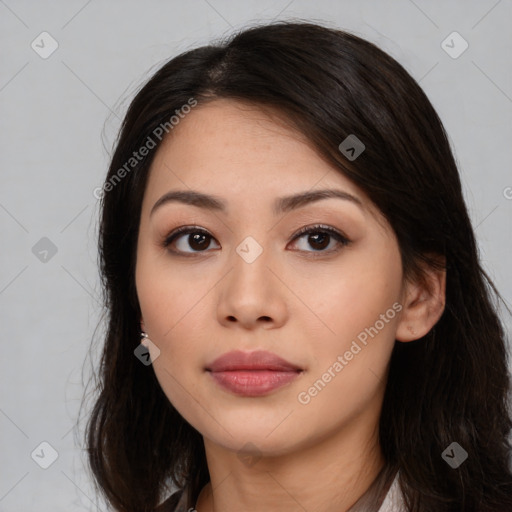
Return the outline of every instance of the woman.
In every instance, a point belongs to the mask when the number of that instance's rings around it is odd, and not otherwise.
[[[100,258],[109,322],[102,359],[100,392],[88,424],[87,441],[90,465],[100,491],[118,511],[188,510],[207,511],[255,510],[376,511],[512,511],[512,474],[509,466],[511,419],[508,404],[509,383],[504,334],[492,297],[499,297],[480,265],[457,170],[442,123],[420,87],[397,62],[370,43],[347,33],[312,24],[287,22],[246,29],[223,44],[191,50],[167,62],[136,95],[126,115],[104,186],[101,190]]]

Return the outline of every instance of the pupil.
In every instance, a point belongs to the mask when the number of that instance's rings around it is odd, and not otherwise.
[[[189,245],[195,250],[201,250],[208,246],[208,244],[206,240],[207,235],[199,233],[197,233],[189,235]]]
[[[318,249],[322,249],[328,246],[328,240],[330,235],[326,234],[318,233],[320,234],[314,234],[309,236],[309,242],[313,248]]]

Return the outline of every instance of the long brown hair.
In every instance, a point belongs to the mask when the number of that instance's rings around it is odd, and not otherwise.
[[[141,204],[150,165],[160,143],[154,129],[164,124],[172,137],[169,119],[193,98],[200,105],[218,98],[238,99],[269,108],[282,115],[297,130],[305,135],[333,166],[363,189],[388,220],[398,239],[405,275],[420,276],[422,266],[436,264],[432,254],[446,257],[447,282],[445,311],[433,330],[415,343],[395,343],[380,422],[380,441],[387,466],[400,467],[400,484],[410,512],[455,511],[503,512],[512,509],[512,476],[509,462],[511,451],[509,437],[512,425],[508,399],[510,387],[504,331],[497,313],[499,295],[479,263],[475,238],[461,190],[459,174],[443,125],[423,91],[401,65],[373,44],[346,32],[304,22],[280,22],[242,30],[225,41],[188,51],[166,62],[137,93],[125,116],[102,193],[99,239],[100,265],[108,323],[98,376],[97,397],[87,425],[86,442],[90,466],[98,489],[116,510],[130,512],[152,511],[169,494],[169,484],[181,488],[188,484],[193,500],[209,479],[202,436],[179,415],[162,391],[151,366],[144,366],[133,354],[140,341],[140,314],[134,275]],[[337,147],[349,134],[355,134],[367,147],[357,160],[349,163]],[[468,459],[455,470],[440,455],[454,441],[467,451]],[[150,136],[157,146],[127,168],[133,153],[146,144]]]

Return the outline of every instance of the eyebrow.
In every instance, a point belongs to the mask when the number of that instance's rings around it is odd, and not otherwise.
[[[314,202],[326,199],[335,198],[352,202],[363,209],[363,205],[360,199],[344,191],[335,189],[324,189],[322,190],[308,191],[292,195],[281,197],[276,200],[273,207],[273,211],[275,215],[288,212],[305,206]],[[150,217],[159,208],[165,204],[176,202],[194,206],[209,210],[216,211],[225,212],[227,208],[226,204],[220,197],[206,194],[192,190],[177,190],[168,192],[158,199],[150,211]]]

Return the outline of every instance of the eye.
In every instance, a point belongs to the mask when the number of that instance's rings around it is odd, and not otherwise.
[[[293,242],[297,240],[302,241],[298,250],[308,252],[321,252],[326,253],[337,252],[343,247],[349,244],[350,240],[338,231],[328,226],[320,225],[316,225],[303,228],[297,233],[295,235],[292,241]],[[314,250],[308,250],[308,246]]]
[[[215,239],[206,231],[200,228],[193,226],[184,226],[177,229],[167,236],[162,245],[167,248],[173,244],[175,245],[176,249],[168,249],[173,252],[178,253],[187,253],[192,254],[200,252],[203,252],[210,247],[211,241]]]
[[[299,246],[298,250],[303,252],[316,253],[333,253],[338,251],[343,247],[349,244],[350,240],[337,230],[329,226],[321,225],[316,225],[303,228],[292,237],[292,243],[296,241],[303,242]],[[203,229],[196,226],[182,226],[174,231],[166,237],[162,245],[167,248],[172,252],[178,254],[196,254],[202,252],[206,252],[210,247],[212,241],[216,242],[219,249],[220,247],[213,236]],[[313,250],[308,249],[309,246]]]

